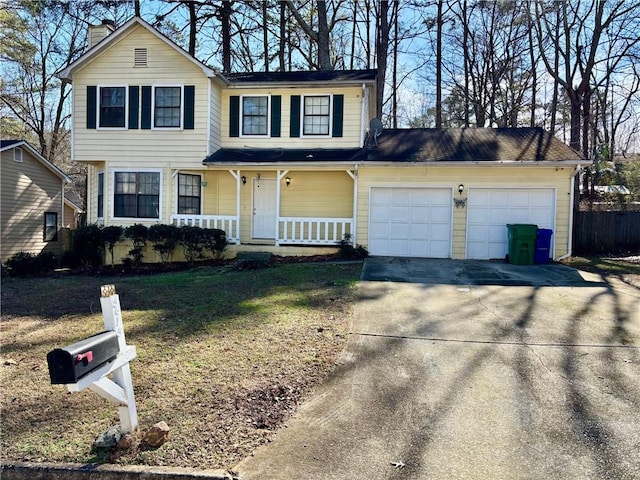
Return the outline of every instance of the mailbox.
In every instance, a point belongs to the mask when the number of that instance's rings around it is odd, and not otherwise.
[[[50,376],[51,384],[70,384],[77,383],[80,378],[106,363],[115,359],[119,352],[118,334],[114,331],[107,331],[87,338],[61,349],[54,349],[47,354],[47,359]]]

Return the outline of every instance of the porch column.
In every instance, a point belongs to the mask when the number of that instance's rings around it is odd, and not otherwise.
[[[357,209],[358,179],[358,165],[355,165],[353,172],[347,170],[346,173],[352,178],[354,183],[353,192],[353,202],[352,225],[351,238],[352,244],[355,248],[356,244]]]
[[[280,246],[279,239],[280,235],[279,234],[280,208],[281,208],[281,182],[284,177],[288,174],[289,170],[282,171],[278,170],[276,176],[277,180],[276,189],[276,207],[275,242],[275,246]]]
[[[234,171],[232,170],[227,171],[233,176],[236,181],[236,227],[237,245],[241,245],[240,219],[241,203],[241,170]]]

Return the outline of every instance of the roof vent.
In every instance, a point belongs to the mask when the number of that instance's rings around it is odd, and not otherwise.
[[[148,67],[148,48],[134,48],[134,67]]]

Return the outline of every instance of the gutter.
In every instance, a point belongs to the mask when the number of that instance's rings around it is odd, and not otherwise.
[[[572,256],[573,225],[574,219],[574,209],[575,187],[575,178],[581,170],[582,166],[581,164],[578,164],[570,178],[570,198],[569,221],[569,230],[567,246],[567,254],[564,255],[555,259],[557,261],[563,260]]]

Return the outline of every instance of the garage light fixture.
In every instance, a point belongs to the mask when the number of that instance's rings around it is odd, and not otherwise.
[[[462,208],[466,207],[466,204],[467,198],[454,198],[453,200],[456,208]],[[464,186],[463,184],[459,184],[458,188],[458,192],[460,196],[461,197],[464,191]]]

